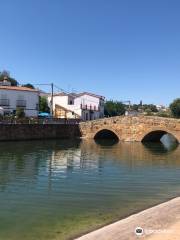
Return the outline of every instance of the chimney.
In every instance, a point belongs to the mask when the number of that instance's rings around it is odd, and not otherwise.
[[[8,76],[4,76],[4,77],[2,85],[5,86],[11,86],[11,82],[9,80]]]

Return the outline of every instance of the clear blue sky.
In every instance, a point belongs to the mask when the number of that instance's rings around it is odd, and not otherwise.
[[[90,91],[104,95],[108,99],[126,100],[128,99],[138,103],[141,99],[145,102],[161,104],[162,103],[167,104],[177,97],[180,97],[180,0],[174,0],[54,0],[0,0],[0,70],[5,69],[9,70],[12,76],[16,78],[20,83],[30,82],[34,84],[39,83],[53,82],[65,90]]]

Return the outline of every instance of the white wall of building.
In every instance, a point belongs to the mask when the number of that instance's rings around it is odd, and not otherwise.
[[[94,95],[86,94],[80,94],[76,96],[76,97],[72,95],[63,95],[65,96],[59,95],[55,95],[53,98],[53,110],[55,110],[55,106],[56,104],[74,112],[80,116],[82,120],[92,120],[104,117],[104,99]],[[49,96],[48,99],[49,105],[51,101],[51,96]]]
[[[38,91],[32,91],[14,90],[0,89],[0,106],[4,109],[4,113],[5,112],[13,113],[17,108],[17,101],[24,101],[26,102],[26,106],[25,107],[21,107],[24,109],[25,113],[25,115],[30,117],[30,116],[34,117],[38,116],[39,110],[38,112],[39,100],[39,95]],[[2,106],[3,101],[1,100],[6,99],[9,101],[9,106]]]
[[[85,95],[80,96],[75,99],[75,105],[83,104],[82,105],[84,108],[86,105],[89,110],[90,108],[90,106],[93,112],[92,116],[90,117],[89,115],[89,119],[87,120],[91,120],[100,118],[104,117],[104,99],[102,99],[98,97],[87,94],[83,94]],[[83,111],[85,112],[86,115],[87,113],[87,111]],[[86,120],[85,118],[82,119]],[[90,111],[89,114],[90,115]]]
[[[58,105],[63,107],[74,112],[80,116],[81,116],[82,113],[81,106],[79,103],[78,105],[74,103],[74,99],[71,95],[70,98],[68,95],[62,96],[55,95],[53,98],[53,110],[55,110],[55,105]],[[51,96],[49,96],[48,98],[49,108],[50,106],[51,100]],[[67,103],[72,103],[69,101],[72,101],[73,104],[69,104]],[[74,117],[73,115],[72,117]]]

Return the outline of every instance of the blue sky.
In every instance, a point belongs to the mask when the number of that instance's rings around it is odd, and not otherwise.
[[[180,97],[180,0],[174,0],[59,0],[0,0],[0,70],[7,69],[21,83],[31,82],[32,84],[53,82],[60,87],[66,90],[88,91],[104,95],[108,99],[138,101],[142,100],[147,103],[168,104],[175,98]]]

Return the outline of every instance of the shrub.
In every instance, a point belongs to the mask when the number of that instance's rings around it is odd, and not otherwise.
[[[17,108],[16,111],[16,117],[19,118],[24,118],[25,117],[25,113],[23,108]]]
[[[170,105],[170,109],[172,113],[173,116],[177,118],[180,118],[180,98],[178,98],[174,100]]]

